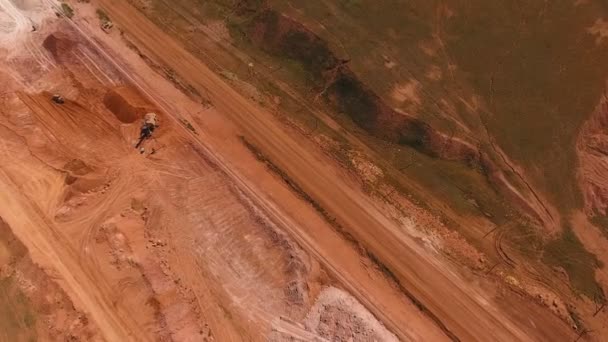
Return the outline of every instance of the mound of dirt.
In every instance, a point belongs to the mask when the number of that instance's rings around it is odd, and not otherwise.
[[[156,110],[143,97],[139,92],[131,87],[126,86],[122,86],[109,90],[106,94],[103,101],[105,106],[115,115],[117,119],[124,123],[132,123],[142,118],[148,112],[153,112]]]
[[[304,324],[307,330],[332,341],[398,341],[397,337],[389,331],[354,298],[348,294],[334,287],[327,287],[319,295],[316,302],[311,309],[306,318]]]
[[[76,175],[82,176],[83,175],[90,173],[92,170],[88,165],[81,160],[79,159],[73,159],[64,165],[64,169]]]

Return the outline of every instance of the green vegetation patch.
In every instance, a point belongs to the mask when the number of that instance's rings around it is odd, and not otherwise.
[[[517,221],[503,228],[508,229],[506,237],[512,248],[531,260],[536,260],[541,259],[546,242],[541,235],[542,227],[539,227],[530,222],[523,221]]]
[[[338,109],[363,128],[381,129],[377,118],[378,106],[366,96],[359,80],[385,98],[391,93],[392,81],[420,80],[422,104],[416,116],[436,126],[449,129],[455,127],[436,114],[448,114],[465,122],[474,130],[485,126],[509,157],[524,168],[526,173],[541,193],[546,193],[564,216],[581,205],[581,196],[576,181],[575,172],[577,164],[574,148],[580,126],[589,116],[604,90],[604,83],[608,76],[608,68],[604,62],[608,56],[608,41],[601,42],[587,31],[599,19],[608,14],[607,7],[594,0],[578,7],[571,2],[464,1],[452,0],[444,2],[444,8],[426,1],[374,3],[367,1],[296,1],[288,6],[277,1],[270,1],[273,6],[287,12],[306,24],[330,44],[331,49],[350,58],[349,65],[360,80],[345,76],[337,79],[332,89],[337,96]],[[464,211],[476,210],[489,214],[496,223],[506,220],[510,213],[499,206],[506,204],[499,194],[485,184],[486,180],[452,163],[436,161],[412,152],[414,161],[404,172]],[[534,255],[546,249],[543,260],[566,270],[576,291],[593,298],[598,288],[594,278],[595,257],[587,251],[567,227],[561,237],[545,246],[534,232],[535,228],[522,221],[513,223],[514,240],[523,254]],[[409,131],[403,144],[418,148],[424,144],[425,134],[423,126],[402,127]],[[458,99],[468,100],[473,95],[478,96],[483,106],[472,116]],[[430,65],[436,65],[443,73],[442,81],[432,82],[424,77]],[[386,69],[377,54],[384,51],[396,65],[395,69]],[[453,113],[438,104],[445,99],[454,105]],[[485,138],[483,128],[477,138]],[[421,47],[430,46],[428,53]],[[287,58],[294,59],[286,51]]]
[[[428,140],[431,127],[422,121],[396,113],[384,103],[382,99],[365,86],[354,74],[345,68],[339,68],[347,62],[340,61],[329,48],[328,44],[302,25],[271,10],[266,10],[252,18],[247,31],[252,41],[263,49],[270,53],[298,64],[307,73],[307,80],[335,106],[338,111],[346,115],[371,135],[400,144],[411,146],[425,153],[434,154],[429,148]]]
[[[11,276],[6,278],[0,279],[0,339],[7,338],[7,341],[27,341],[36,340],[36,332],[35,328],[36,320],[36,316],[30,302],[27,298],[19,289],[15,281],[14,277]]]
[[[109,22],[111,21],[107,13],[102,9],[98,8],[96,11],[96,14],[102,23]]]
[[[567,274],[574,290],[590,299],[599,299],[604,298],[604,294],[601,288],[595,280],[595,269],[601,266],[599,261],[594,254],[587,251],[570,227],[566,227],[561,235],[556,239],[547,244],[544,251],[543,260],[549,265],[563,268]]]
[[[448,53],[454,57],[457,67],[462,69],[461,81],[470,84],[489,106],[489,111],[482,113],[489,130],[509,156],[524,166],[536,184],[540,185],[566,215],[571,208],[581,206],[581,197],[575,179],[576,156],[574,149],[579,128],[592,112],[604,89],[604,84],[608,76],[608,68],[605,62],[608,57],[608,46],[606,42],[597,44],[596,38],[587,31],[596,21],[607,14],[605,6],[594,0],[578,7],[569,1],[554,1],[549,4],[538,1],[519,2],[511,1],[451,1],[455,15],[446,23]]]
[[[588,116],[599,98],[608,74],[608,69],[604,62],[608,56],[608,39],[600,43],[588,30],[595,22],[608,14],[607,6],[596,0],[577,5],[570,1],[521,3],[516,1],[450,0],[442,2],[418,1],[325,0],[317,1],[295,0],[288,3],[277,0],[269,0],[270,7],[288,14],[320,36],[339,57],[350,59],[349,65],[363,83],[383,98],[389,98],[395,84],[416,80],[420,82],[419,96],[421,103],[413,114],[436,127],[458,135],[463,133],[447,116],[451,116],[467,124],[480,137],[484,137],[483,122],[509,157],[525,167],[526,171],[564,214],[581,204],[581,196],[574,179],[576,161],[574,146],[579,127]],[[472,96],[478,96],[483,107],[474,113],[462,101],[471,102]],[[429,80],[426,75],[432,66],[441,73],[441,80]],[[395,65],[389,68],[384,65],[386,59]],[[363,105],[359,112],[367,111]]]
[[[75,13],[72,7],[68,4],[64,2],[62,3],[61,4],[61,8],[63,12],[66,17],[71,18],[73,17]]]
[[[317,85],[323,85],[323,73],[337,66],[339,62],[330,49],[327,43],[307,30],[304,26],[287,18],[281,16],[277,11],[269,9],[250,17],[244,17],[244,22],[240,27],[246,31],[245,35],[251,39],[254,43],[266,51],[297,63],[308,73],[307,80],[313,82]]]
[[[377,105],[370,97],[360,83],[352,75],[340,75],[338,79],[332,84],[330,89],[332,93],[336,94],[338,110],[346,114],[358,125],[369,132],[374,129],[378,109]]]

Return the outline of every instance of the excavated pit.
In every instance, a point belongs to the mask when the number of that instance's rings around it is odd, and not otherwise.
[[[47,36],[42,45],[48,51],[57,59],[63,53],[71,51],[78,43],[71,39],[69,37],[67,34],[60,32],[56,32]]]
[[[138,91],[130,87],[122,86],[109,90],[104,97],[103,102],[107,109],[109,109],[116,117],[120,122],[128,124],[133,123],[141,119],[148,112],[154,112],[155,110],[141,95]]]

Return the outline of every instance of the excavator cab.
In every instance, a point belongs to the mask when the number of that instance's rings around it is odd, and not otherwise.
[[[55,94],[51,97],[52,101],[58,104],[64,104],[65,102],[64,98],[61,95]]]
[[[140,133],[140,138],[142,138],[142,139],[150,137],[155,128],[155,125],[148,123],[144,123],[142,126]]]

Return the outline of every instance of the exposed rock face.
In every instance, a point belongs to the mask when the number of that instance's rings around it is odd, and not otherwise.
[[[577,147],[580,163],[579,178],[584,196],[585,206],[585,212],[589,215],[606,215],[608,207],[608,100],[604,97],[591,117],[583,126],[580,133]]]

